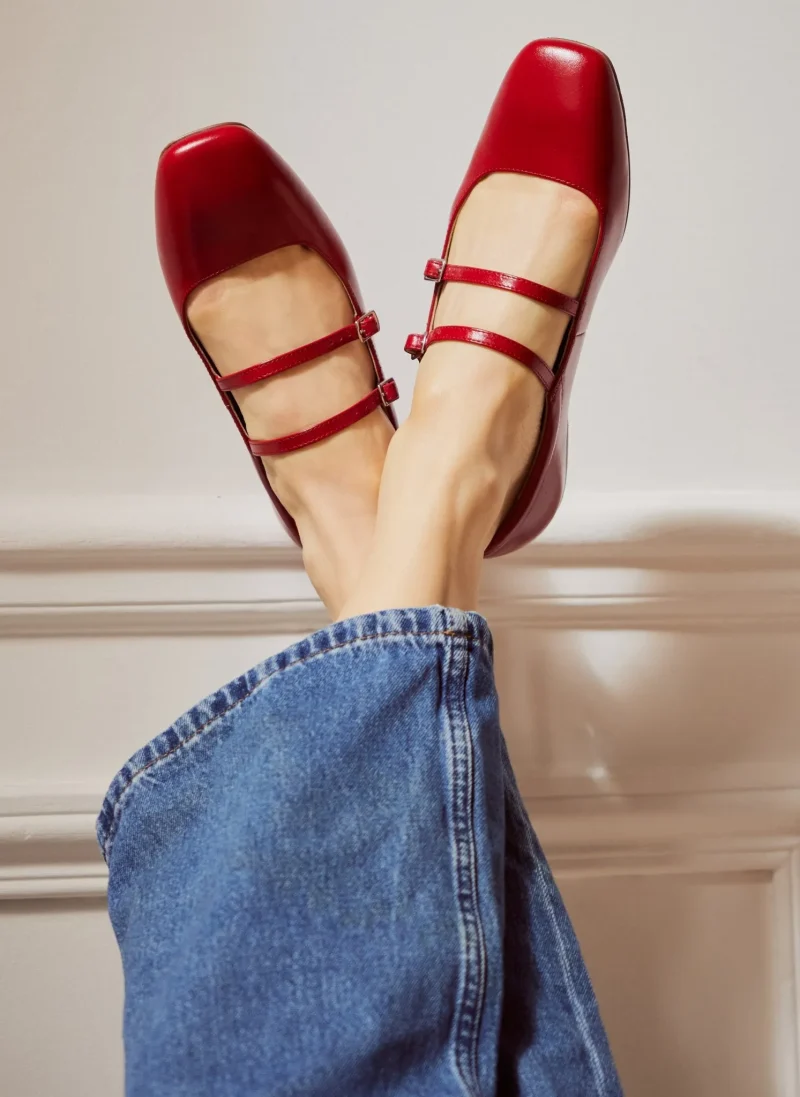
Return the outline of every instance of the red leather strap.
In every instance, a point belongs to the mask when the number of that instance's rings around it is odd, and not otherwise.
[[[577,315],[579,300],[527,279],[520,277],[480,268],[448,264],[442,259],[431,259],[426,263],[424,279],[438,283],[445,282],[457,282],[485,286],[517,293],[567,313],[571,316]]]
[[[420,358],[429,345],[437,342],[457,341],[485,347],[499,352],[514,359],[532,371],[547,392],[551,389],[555,381],[554,374],[541,357],[523,344],[504,336],[481,329],[462,326],[444,326],[436,327],[426,335],[409,335],[404,349],[414,358]]]
[[[413,360],[420,359],[424,353],[426,345],[426,338],[424,334],[416,333],[411,333],[407,338],[404,348],[405,352],[409,354]]]
[[[278,438],[267,440],[247,439],[251,453],[256,456],[271,456],[290,452],[312,444],[341,431],[368,415],[381,406],[387,406],[398,398],[397,386],[393,379],[386,379],[354,405],[326,420],[310,428]]]
[[[332,352],[349,343],[359,339],[364,342],[373,337],[378,331],[380,326],[376,313],[373,311],[357,317],[355,321],[326,336],[270,360],[224,376],[214,377],[218,387],[223,392],[230,391],[253,384]]]

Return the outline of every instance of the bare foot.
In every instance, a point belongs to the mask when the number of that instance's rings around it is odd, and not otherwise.
[[[383,474],[375,547],[355,596],[342,609],[347,613],[365,612],[379,607],[442,603],[467,609],[475,607],[483,554],[501,518],[515,496],[535,450],[544,400],[543,387],[530,370],[496,351],[461,343],[436,343],[426,351],[419,368],[410,416],[392,441]],[[583,193],[552,181],[515,174],[493,174],[475,187],[458,216],[447,260],[454,264],[481,267],[521,276],[572,296],[579,295],[596,241],[599,220],[596,208]],[[448,282],[442,288],[432,326],[456,324],[488,329],[524,344],[553,366],[569,319],[565,313],[507,291]]]
[[[599,214],[590,199],[575,189],[547,180],[515,174],[496,174],[477,184],[456,221],[448,262],[516,274],[576,297],[580,291],[597,236]],[[534,452],[545,392],[531,371],[496,351],[458,343],[434,344],[423,357],[416,383],[413,409],[425,415],[459,416],[460,428],[447,434],[454,450],[462,456],[477,442],[477,456],[488,457],[498,479],[497,513],[492,514],[489,539],[517,491]],[[442,289],[432,326],[462,324],[497,332],[531,348],[550,366],[554,364],[569,318],[565,313],[514,293],[468,284],[446,283]],[[452,392],[460,391],[459,401],[453,401]]]
[[[301,246],[290,246],[257,258],[202,284],[190,297],[187,312],[191,325],[220,373],[227,374],[270,359],[327,334],[353,321],[352,307],[338,278],[319,255]],[[272,487],[297,524],[303,544],[305,568],[334,617],[359,577],[373,532],[378,492],[386,451],[394,430],[380,409],[340,433],[301,450],[263,460]],[[375,386],[371,357],[359,340],[318,359],[233,393],[251,438],[268,439],[307,428],[355,403]]]

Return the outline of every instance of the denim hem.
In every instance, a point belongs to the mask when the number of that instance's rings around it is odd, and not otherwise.
[[[491,663],[493,656],[493,643],[488,624],[481,614],[435,605],[426,607],[384,610],[339,621],[314,633],[261,662],[209,695],[182,715],[168,728],[135,753],[116,774],[107,791],[96,825],[97,836],[104,858],[108,862],[126,794],[141,774],[210,728],[222,717],[241,703],[275,674],[299,663],[353,643],[378,641],[406,637],[449,637],[462,640],[482,650]]]

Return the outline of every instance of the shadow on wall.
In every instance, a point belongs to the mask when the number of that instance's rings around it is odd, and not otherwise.
[[[504,727],[524,795],[612,794],[785,786],[800,774],[800,536],[774,524],[705,520],[653,529],[622,544],[548,545],[525,556],[524,563],[495,566],[487,590],[487,609],[496,637],[496,669]]]
[[[800,787],[800,536],[775,523],[703,519],[664,525],[618,544],[547,545],[530,551],[523,568],[511,562],[491,571],[486,603],[496,637],[496,666],[504,730],[534,822],[554,806],[548,797],[605,797],[621,813],[635,810],[634,795]],[[747,1097],[775,1095],[772,883],[770,872],[729,870],[679,875],[629,874],[564,880],[565,896],[590,966],[628,1097]]]

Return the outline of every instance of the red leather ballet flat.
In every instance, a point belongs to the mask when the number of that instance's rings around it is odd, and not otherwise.
[[[529,43],[514,60],[498,93],[467,172],[453,206],[442,255],[426,264],[425,279],[436,282],[425,334],[408,336],[405,350],[418,359],[429,345],[442,341],[458,341],[487,346],[517,360],[533,372],[545,388],[544,412],[537,445],[527,476],[486,551],[486,557],[509,553],[540,535],[556,512],[564,492],[567,458],[567,405],[586,329],[602,280],[623,237],[629,202],[629,160],[624,110],[615,71],[606,55],[585,45],[547,38]],[[599,213],[598,239],[579,298],[572,298],[534,282],[506,273],[449,264],[447,258],[457,215],[478,181],[498,172],[538,176],[574,187],[592,199]],[[567,312],[571,319],[552,371],[530,348],[493,332],[462,326],[432,327],[441,286],[448,281],[487,286],[519,294]]]
[[[166,283],[187,335],[203,361],[250,452],[261,479],[293,541],[300,544],[296,523],[272,490],[261,457],[286,453],[312,444],[341,431],[379,408],[397,426],[390,404],[398,398],[395,381],[384,378],[372,341],[380,326],[376,314],[362,309],[357,282],[346,250],[325,215],[298,178],[269,145],[243,124],[227,123],[189,134],[168,146],[161,154],[157,171],[155,204],[158,251]],[[318,253],[340,279],[353,308],[353,322],[328,335],[272,359],[222,377],[189,323],[185,307],[190,293],[202,283],[249,260],[289,245],[302,245]],[[366,344],[374,366],[376,385],[362,400],[317,425],[283,437],[261,440],[249,438],[233,392],[329,353],[357,339]]]

